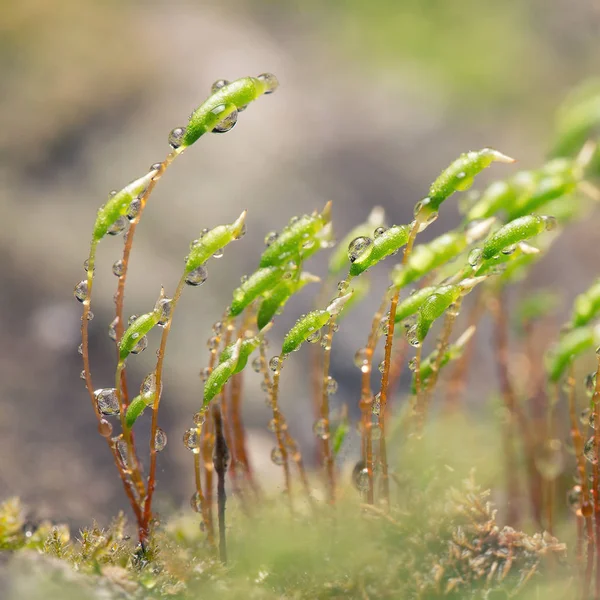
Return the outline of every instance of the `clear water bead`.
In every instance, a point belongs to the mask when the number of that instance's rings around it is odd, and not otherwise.
[[[585,379],[585,383],[586,393],[588,397],[592,397],[595,391],[596,383],[596,372],[592,372],[587,375]]]
[[[132,355],[133,354],[139,354],[144,351],[147,347],[148,345],[148,341],[147,336],[143,335],[136,344],[131,350]]]
[[[270,359],[269,363],[269,367],[271,371],[275,372],[281,368],[282,361],[280,357],[279,356],[275,356]]]
[[[321,330],[319,329],[311,333],[307,338],[307,342],[312,343],[317,343],[320,341],[321,337]]]
[[[94,318],[94,314],[90,309],[86,314],[86,320],[88,321],[92,321]],[[83,316],[82,315],[81,320],[83,320]]]
[[[157,323],[158,326],[163,327],[170,321],[172,312],[173,304],[173,300],[169,298],[160,298],[157,302],[155,306],[155,311],[159,312],[159,317]]]
[[[320,439],[324,440],[330,438],[329,425],[328,420],[324,418],[320,418],[314,423],[313,427],[313,431],[316,436]]]
[[[199,411],[193,415],[193,421],[196,425],[201,426],[205,423],[206,415],[205,411]]]
[[[124,271],[124,263],[122,259],[118,259],[120,260],[115,261],[112,267],[112,271],[115,276],[120,277],[123,275]]]
[[[251,364],[252,369],[257,373],[261,372],[262,366],[262,359],[259,357],[255,357],[257,358],[254,358]]]
[[[111,423],[105,419],[101,419],[98,424],[98,430],[101,436],[107,438],[112,435],[113,427]]]
[[[198,513],[201,513],[202,509],[202,504],[200,495],[196,490],[191,497],[190,502],[191,509]]]
[[[205,367],[200,371],[199,375],[202,382],[206,382],[211,372],[211,368],[209,367]]]
[[[161,429],[157,428],[154,439],[154,448],[156,452],[160,452],[166,447],[167,441],[167,436],[165,432]]]
[[[126,217],[130,222],[135,220],[138,216],[141,210],[142,203],[141,199],[137,198],[131,202],[127,211]]]
[[[326,392],[328,395],[332,395],[336,393],[338,389],[338,384],[336,380],[330,376],[328,376],[326,384]]]
[[[223,79],[219,79],[212,84],[211,89],[211,93],[214,93],[218,91],[230,83],[228,80]]]
[[[356,367],[357,367],[364,373],[368,372],[369,368],[368,354],[368,350],[365,348],[360,348],[355,354],[354,359],[354,363]]]
[[[83,268],[86,273],[89,269],[89,259],[86,259],[83,264]],[[92,272],[95,272],[95,266],[93,270]]]
[[[378,368],[379,372],[382,373],[386,370],[385,369],[386,364],[385,360],[383,360],[379,363]]]
[[[95,400],[99,411],[102,415],[108,416],[117,415],[120,413],[117,391],[115,388],[99,388],[94,393]]]
[[[78,349],[78,353],[81,355],[83,355],[83,344],[79,344]]]
[[[273,93],[279,87],[279,82],[276,76],[270,73],[262,73],[256,78],[265,83],[268,89],[263,93],[268,94]]]
[[[197,454],[200,452],[200,445],[201,441],[200,437],[200,433],[198,429],[194,427],[187,430],[184,434],[183,438],[183,442],[186,448]]]
[[[337,286],[338,292],[343,293],[347,291],[349,287],[349,281],[347,280],[342,280],[338,282]]]
[[[417,335],[417,327],[418,326],[414,325],[407,329],[406,336],[408,341],[410,345],[416,348],[420,347],[421,343]]]
[[[535,456],[535,463],[539,473],[545,479],[549,481],[553,481],[560,475],[564,468],[565,464],[565,458],[562,449],[562,442],[557,439],[546,440]]]
[[[204,283],[207,279],[208,273],[207,269],[205,265],[201,265],[188,273],[185,278],[185,283],[191,286],[198,286]]]
[[[373,237],[376,238],[380,236],[388,230],[386,229],[388,228],[380,226],[382,227],[379,227],[374,230]]]
[[[551,231],[555,229],[556,229],[558,223],[556,218],[552,216],[542,216],[542,220],[543,220],[546,231]]]
[[[381,411],[381,397],[380,393],[377,393],[373,399],[372,406],[371,405],[372,414],[375,416],[379,416]]]
[[[156,376],[154,372],[147,375],[144,379],[140,387],[140,395],[144,396],[148,396],[156,394]]]
[[[213,258],[220,258],[224,255],[224,251],[223,248],[219,248],[218,250],[213,253]]]
[[[274,447],[271,452],[271,460],[275,465],[282,466],[284,463],[284,459],[283,454],[279,448],[278,447]]]
[[[169,145],[174,149],[178,149],[181,145],[186,132],[186,127],[177,127],[172,130],[169,135],[168,140]]]
[[[597,464],[598,458],[595,448],[595,441],[593,436],[586,441],[584,448],[584,455],[587,460],[592,464]]]
[[[351,241],[348,247],[348,257],[351,263],[355,262],[368,248],[372,245],[373,241],[371,238],[364,236],[360,236]]]
[[[355,465],[353,469],[352,476],[352,480],[355,486],[360,492],[364,492],[368,491],[369,487],[369,473],[364,461],[360,460]]]
[[[115,318],[110,324],[108,328],[108,335],[111,340],[116,341],[117,337],[117,333],[116,329],[119,319],[120,318],[116,317]]]
[[[568,508],[577,515],[581,508],[582,494],[582,490],[580,485],[576,485],[567,492],[567,497],[566,499]]]
[[[86,375],[85,370],[82,370],[80,373],[80,379],[84,380],[86,379]]]
[[[78,301],[84,303],[88,296],[88,284],[87,280],[83,280],[77,284],[74,289],[74,296]]]
[[[516,244],[512,244],[512,245],[507,246],[501,250],[501,253],[505,255],[509,255],[513,254],[516,250],[517,249],[517,245]]]
[[[279,237],[277,232],[271,231],[273,232],[270,232],[266,235],[264,240],[265,246],[269,247],[272,243],[276,241]]]
[[[475,248],[471,250],[468,256],[468,262],[471,267],[477,267],[481,263],[483,251],[481,248]]]
[[[207,341],[207,347],[209,351],[213,352],[217,350],[219,345],[220,339],[218,336],[211,336]]]
[[[238,111],[234,110],[217,124],[212,131],[215,133],[225,133],[231,130],[236,125],[238,118]]]
[[[128,223],[126,216],[121,216],[111,225],[107,232],[109,235],[116,236],[122,233],[125,229]]]

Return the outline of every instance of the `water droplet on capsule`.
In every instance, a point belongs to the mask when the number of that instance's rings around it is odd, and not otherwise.
[[[213,258],[220,258],[224,255],[224,251],[223,248],[220,248],[213,253]]]
[[[169,145],[174,149],[178,149],[181,145],[186,132],[186,127],[177,127],[172,130],[169,135],[168,140]]]
[[[471,267],[477,267],[481,263],[483,252],[482,248],[475,248],[468,254],[468,262]]]
[[[370,237],[363,236],[359,236],[350,242],[348,249],[348,257],[351,263],[355,262],[368,248],[372,245],[373,241]]]
[[[219,79],[212,84],[211,89],[211,93],[214,93],[218,91],[230,83],[228,80],[223,79]]]
[[[332,395],[336,393],[338,389],[338,384],[336,380],[332,377],[328,376],[326,384],[326,392],[328,395]]]
[[[191,286],[198,286],[202,284],[207,280],[208,273],[207,269],[205,265],[200,265],[188,273],[185,278],[185,283]]]
[[[312,343],[317,343],[320,341],[321,337],[321,330],[319,329],[311,333],[307,338],[307,342]]]
[[[278,447],[274,447],[271,452],[271,460],[275,465],[282,466],[284,463],[284,459],[283,454],[279,448]]]
[[[377,238],[387,231],[387,228],[382,226],[375,229],[373,235],[374,238]]]
[[[202,382],[206,382],[211,372],[211,368],[209,367],[204,367],[200,372],[200,378]]]
[[[125,216],[121,216],[111,225],[107,232],[109,235],[116,236],[122,233],[125,229],[128,223],[129,222]]]
[[[86,272],[89,270],[89,259],[90,258],[86,259],[85,260],[83,263],[83,267]],[[93,270],[92,272],[95,272],[95,266]]]
[[[87,280],[83,280],[77,284],[74,289],[74,296],[78,301],[84,303],[88,296],[88,284]]]
[[[207,347],[209,351],[213,352],[217,350],[220,342],[220,338],[217,336],[211,336],[207,341]]]
[[[135,355],[140,353],[144,351],[147,347],[148,345],[148,340],[146,335],[142,336],[131,350],[131,353]]]
[[[122,259],[116,260],[112,267],[112,271],[115,276],[120,277],[123,275],[124,269],[124,263]]]
[[[269,367],[271,371],[275,372],[280,369],[281,369],[282,361],[280,357],[278,356],[274,356],[270,359],[269,363]]]
[[[154,439],[154,448],[156,452],[160,452],[166,447],[167,441],[167,436],[165,432],[161,429],[157,428]]]
[[[420,347],[421,343],[417,335],[417,325],[412,325],[414,326],[409,327],[406,333],[407,339],[410,345],[416,348]]]
[[[120,411],[116,388],[102,388],[95,390],[94,395],[97,406],[100,413],[106,416],[118,415]]]
[[[213,128],[212,133],[225,133],[231,130],[236,125],[238,118],[238,111],[234,109],[231,113],[224,118]]]
[[[193,415],[193,421],[196,425],[201,426],[205,423],[206,415],[205,411],[199,411]]]
[[[277,232],[272,231],[268,233],[265,237],[264,242],[266,247],[268,247],[274,242],[278,239],[279,236]]]
[[[591,412],[592,411],[588,408],[581,410],[580,417],[580,422],[584,425],[588,425],[590,417]]]
[[[200,452],[200,434],[198,429],[194,427],[187,430],[184,434],[183,438],[183,442],[186,448],[197,454]]]
[[[160,298],[155,305],[155,309],[159,314],[157,325],[161,327],[165,327],[171,318],[173,304],[173,300],[169,298]]]
[[[557,220],[555,217],[551,216],[542,216],[542,220],[543,220],[546,231],[551,231],[557,228]]]
[[[314,423],[313,427],[313,431],[316,436],[320,439],[324,440],[330,438],[329,428],[329,424],[326,418],[320,418]]]
[[[509,255],[513,254],[516,250],[517,249],[517,245],[516,244],[512,244],[512,245],[507,246],[501,250],[501,253],[505,255]]]
[[[256,77],[261,81],[266,84],[267,88],[264,93],[269,94],[273,93],[279,87],[279,82],[276,76],[270,73],[262,73]]]
[[[135,220],[138,216],[140,212],[142,204],[141,199],[137,198],[131,202],[127,211],[126,217],[130,222]]]
[[[349,283],[348,280],[343,280],[339,282],[338,283],[337,288],[339,292],[343,293],[346,292],[349,287]]]

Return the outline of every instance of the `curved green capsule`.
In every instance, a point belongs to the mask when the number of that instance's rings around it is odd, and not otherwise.
[[[108,232],[110,228],[120,217],[124,217],[127,213],[132,201],[142,194],[146,189],[157,171],[152,170],[147,174],[132,182],[108,200],[98,211],[96,220],[93,231],[93,240],[98,241],[104,237]]]
[[[555,224],[555,220],[550,217],[531,215],[527,215],[516,219],[506,224],[486,240],[482,250],[481,259],[485,261],[493,258],[504,250],[508,249],[525,240],[535,236],[546,230],[554,228]]]
[[[326,310],[315,310],[298,320],[285,337],[282,347],[282,354],[287,355],[294,351],[298,350],[311,334],[320,329],[327,324],[332,315]]]
[[[135,347],[146,334],[157,325],[161,315],[159,311],[154,311],[140,316],[128,327],[120,341],[119,346],[119,358],[121,362],[126,359]]]
[[[375,206],[365,222],[352,229],[341,241],[339,241],[331,255],[329,263],[329,273],[332,275],[339,274],[347,268],[348,264],[348,255],[347,248],[353,240],[359,237],[374,237],[374,233],[376,229],[385,225],[385,213],[383,207]]]
[[[251,275],[233,292],[233,296],[229,311],[229,315],[233,317],[238,315],[257,298],[273,288],[279,283],[286,272],[282,267],[267,267],[259,269]]]
[[[510,181],[496,181],[486,188],[478,200],[469,210],[466,216],[466,220],[469,221],[488,218],[497,214],[500,210],[504,209],[514,201],[515,195],[515,190]]]
[[[473,151],[463,154],[446,168],[431,185],[428,196],[419,202],[415,207],[414,213],[416,217],[424,221],[438,212],[440,207],[444,200],[457,191],[464,191],[470,188],[476,175],[494,162],[513,163],[514,159],[488,147],[478,151]]]
[[[588,324],[589,322],[600,314],[600,279],[598,279],[589,289],[575,298],[571,320],[572,327],[580,327]]]
[[[185,272],[190,273],[202,265],[218,251],[231,242],[238,239],[244,234],[245,228],[245,220],[247,211],[243,211],[236,221],[231,224],[218,226],[205,233],[202,237],[192,243],[190,253],[186,259]]]
[[[204,406],[207,406],[214,397],[220,393],[223,387],[235,372],[239,358],[242,343],[242,339],[239,339],[234,345],[230,357],[222,362],[217,366],[213,370],[210,374],[205,383],[204,390]]]
[[[245,77],[234,81],[226,85],[213,94],[198,108],[191,115],[182,140],[182,147],[190,146],[206,133],[210,132],[224,119],[235,111],[241,109],[264,94],[272,92],[277,86],[277,81],[274,76],[266,77]]]
[[[422,342],[425,338],[434,321],[441,317],[451,304],[455,302],[461,295],[463,290],[460,285],[439,286],[434,293],[425,299],[419,310],[416,324],[413,329],[418,342]]]
[[[437,286],[427,286],[416,290],[403,301],[398,304],[396,312],[395,322],[398,323],[417,313],[421,306],[427,298],[433,294],[437,288]]]
[[[283,308],[292,295],[300,291],[307,283],[314,282],[319,282],[320,278],[306,272],[302,272],[298,280],[289,279],[285,279],[279,282],[266,296],[261,303],[257,313],[257,324],[259,331],[269,324],[278,311]]]
[[[250,356],[260,345],[263,339],[263,336],[253,336],[255,337],[242,339],[242,340],[239,350],[239,355],[236,366],[233,371],[233,375],[242,371],[246,366]],[[237,342],[226,347],[221,353],[219,357],[219,363],[221,364],[231,359],[235,351]]]
[[[133,426],[135,422],[144,411],[152,400],[151,398],[149,402],[145,398],[139,395],[132,399],[127,409],[126,414],[125,421],[126,425],[129,429]]]
[[[561,377],[574,358],[579,355],[590,350],[600,343],[600,325],[595,326],[581,327],[572,330],[563,335],[557,345],[546,356],[546,367],[549,379],[553,382],[558,381]]]
[[[374,238],[373,242],[360,253],[351,264],[349,274],[354,277],[365,271],[390,255],[395,253],[407,243],[410,231],[410,227],[405,225],[400,226],[393,226]]]
[[[259,265],[261,267],[281,266],[299,257],[299,250],[303,245],[312,243],[317,244],[315,238],[331,220],[331,202],[328,202],[325,207],[322,213],[315,213],[292,220],[282,231],[279,235],[264,251],[261,257]]]
[[[335,430],[332,435],[332,451],[335,457],[338,455],[341,449],[346,438],[350,428],[347,418],[344,418],[339,424]]]

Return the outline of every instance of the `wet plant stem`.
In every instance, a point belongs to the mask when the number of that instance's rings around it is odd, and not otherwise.
[[[217,474],[217,492],[218,514],[219,542],[219,553],[220,559],[223,564],[227,564],[226,529],[225,513],[226,507],[226,499],[225,482],[229,457],[229,452],[224,433],[224,424],[222,418],[221,411],[218,405],[214,404],[212,410],[213,419],[215,430],[214,463],[214,467]]]
[[[322,439],[322,454],[326,477],[328,496],[328,501],[332,507],[335,503],[336,492],[335,487],[335,469],[334,458],[330,443],[329,402],[328,383],[331,352],[331,347],[335,324],[335,320],[333,317],[329,322],[325,336],[323,340],[324,347],[323,366],[323,376],[321,392],[320,417],[326,425],[326,432]]]
[[[584,451],[584,441],[579,428],[578,422],[576,398],[576,387],[572,365],[568,376],[568,401],[571,436],[575,453],[577,468],[581,489],[581,502],[580,511],[582,516],[578,517],[578,522],[584,519],[587,537],[587,560],[584,568],[582,564],[582,588],[581,599],[588,599],[593,567],[594,547],[594,533],[592,517],[593,509],[589,494]],[[578,546],[581,546],[579,531],[583,534],[582,528],[578,527]]]
[[[597,459],[593,466],[593,483],[594,505],[594,514],[596,530],[596,569],[595,596],[596,600],[600,599],[600,491],[599,487],[600,483],[600,467]],[[600,353],[598,348],[596,351],[598,363],[596,373],[595,386],[592,401],[593,412],[596,425],[594,432],[594,451],[596,457],[600,456],[600,416]]]

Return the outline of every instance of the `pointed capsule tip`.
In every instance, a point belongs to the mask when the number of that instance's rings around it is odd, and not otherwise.
[[[517,160],[513,158],[498,151],[493,151],[494,153],[494,160],[498,162],[501,162],[511,164],[517,162]]]
[[[331,219],[332,201],[330,199],[325,205],[321,214],[326,223],[331,221]]]
[[[371,211],[367,219],[367,221],[370,226],[377,227],[382,226],[385,222],[385,210],[382,206],[376,205]]]

